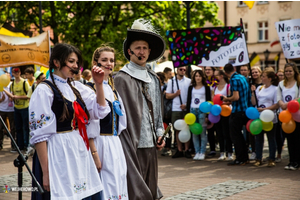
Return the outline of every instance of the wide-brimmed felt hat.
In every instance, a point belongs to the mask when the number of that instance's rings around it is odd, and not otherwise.
[[[163,38],[158,34],[154,32],[146,30],[144,30],[148,27],[141,27],[144,29],[128,29],[127,32],[127,37],[124,41],[123,45],[123,49],[124,55],[129,62],[130,60],[130,56],[128,53],[128,49],[130,49],[130,46],[132,42],[142,40],[147,42],[149,46],[150,50],[151,48],[150,54],[147,60],[147,62],[151,62],[157,60],[161,57],[163,56],[165,49],[165,42]]]

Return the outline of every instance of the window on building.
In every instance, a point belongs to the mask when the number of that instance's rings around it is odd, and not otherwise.
[[[257,1],[257,4],[268,4],[270,2],[268,1]]]
[[[248,41],[248,24],[246,23],[244,23],[244,30],[245,40]]]
[[[238,1],[238,7],[242,7],[247,6],[243,1]]]
[[[268,41],[268,22],[258,22],[258,41],[262,42],[264,41]]]

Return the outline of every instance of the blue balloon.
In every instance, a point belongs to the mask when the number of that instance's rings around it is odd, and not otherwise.
[[[210,113],[215,116],[221,115],[220,114],[222,110],[221,106],[216,104],[217,105],[213,105],[211,108]]]
[[[258,119],[260,115],[257,109],[253,107],[248,107],[246,110],[246,116],[250,119],[254,119],[252,120]]]
[[[121,110],[121,106],[119,101],[115,100],[113,103],[113,108],[117,115],[122,116],[123,116],[123,114]]]
[[[204,113],[206,113],[210,112],[212,105],[211,103],[207,102],[202,102],[199,107],[200,111]]]
[[[6,73],[2,70],[0,70],[0,77],[3,73],[4,74]]]

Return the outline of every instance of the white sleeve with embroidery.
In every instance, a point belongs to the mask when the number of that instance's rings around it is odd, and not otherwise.
[[[31,97],[29,105],[29,121],[30,135],[33,137],[30,139],[30,143],[33,144],[39,143],[45,141],[54,134],[56,134],[56,118],[51,108],[54,96],[52,90],[48,86],[44,84],[40,84],[35,90]]]
[[[97,102],[97,97],[94,91],[90,88],[77,81],[75,81],[74,80],[76,89],[79,91],[82,97],[82,98],[86,105],[90,115],[90,120],[95,119],[103,119],[111,111],[109,106],[107,102],[106,101],[106,106],[100,106]]]

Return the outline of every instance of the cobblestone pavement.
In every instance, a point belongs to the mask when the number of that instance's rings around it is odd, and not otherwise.
[[[276,167],[268,168],[266,161],[261,167],[254,167],[252,162],[244,166],[227,166],[227,161],[218,161],[219,153],[213,158],[208,158],[203,161],[195,161],[191,159],[183,158],[179,158],[173,159],[169,156],[158,156],[159,178],[159,186],[164,196],[162,200],[188,200],[192,199],[196,200],[205,199],[214,200],[212,199],[237,200],[243,199],[260,200],[300,200],[300,170],[294,171],[284,170],[284,166],[288,163],[287,147],[285,146],[282,155],[283,158],[281,163],[276,163]],[[6,184],[10,187],[17,186],[17,168],[13,166],[13,161],[17,156],[16,152],[11,154],[9,140],[5,138],[4,143],[4,149],[0,151],[0,200],[11,200],[18,199],[18,192],[13,192],[3,193],[5,190],[4,185]],[[31,186],[31,178],[25,167],[23,167],[23,186]],[[29,200],[31,196],[31,192],[23,192],[23,200]],[[267,142],[265,142],[264,157],[268,157],[268,149]],[[32,163],[31,156],[28,160],[28,164],[31,169]]]

